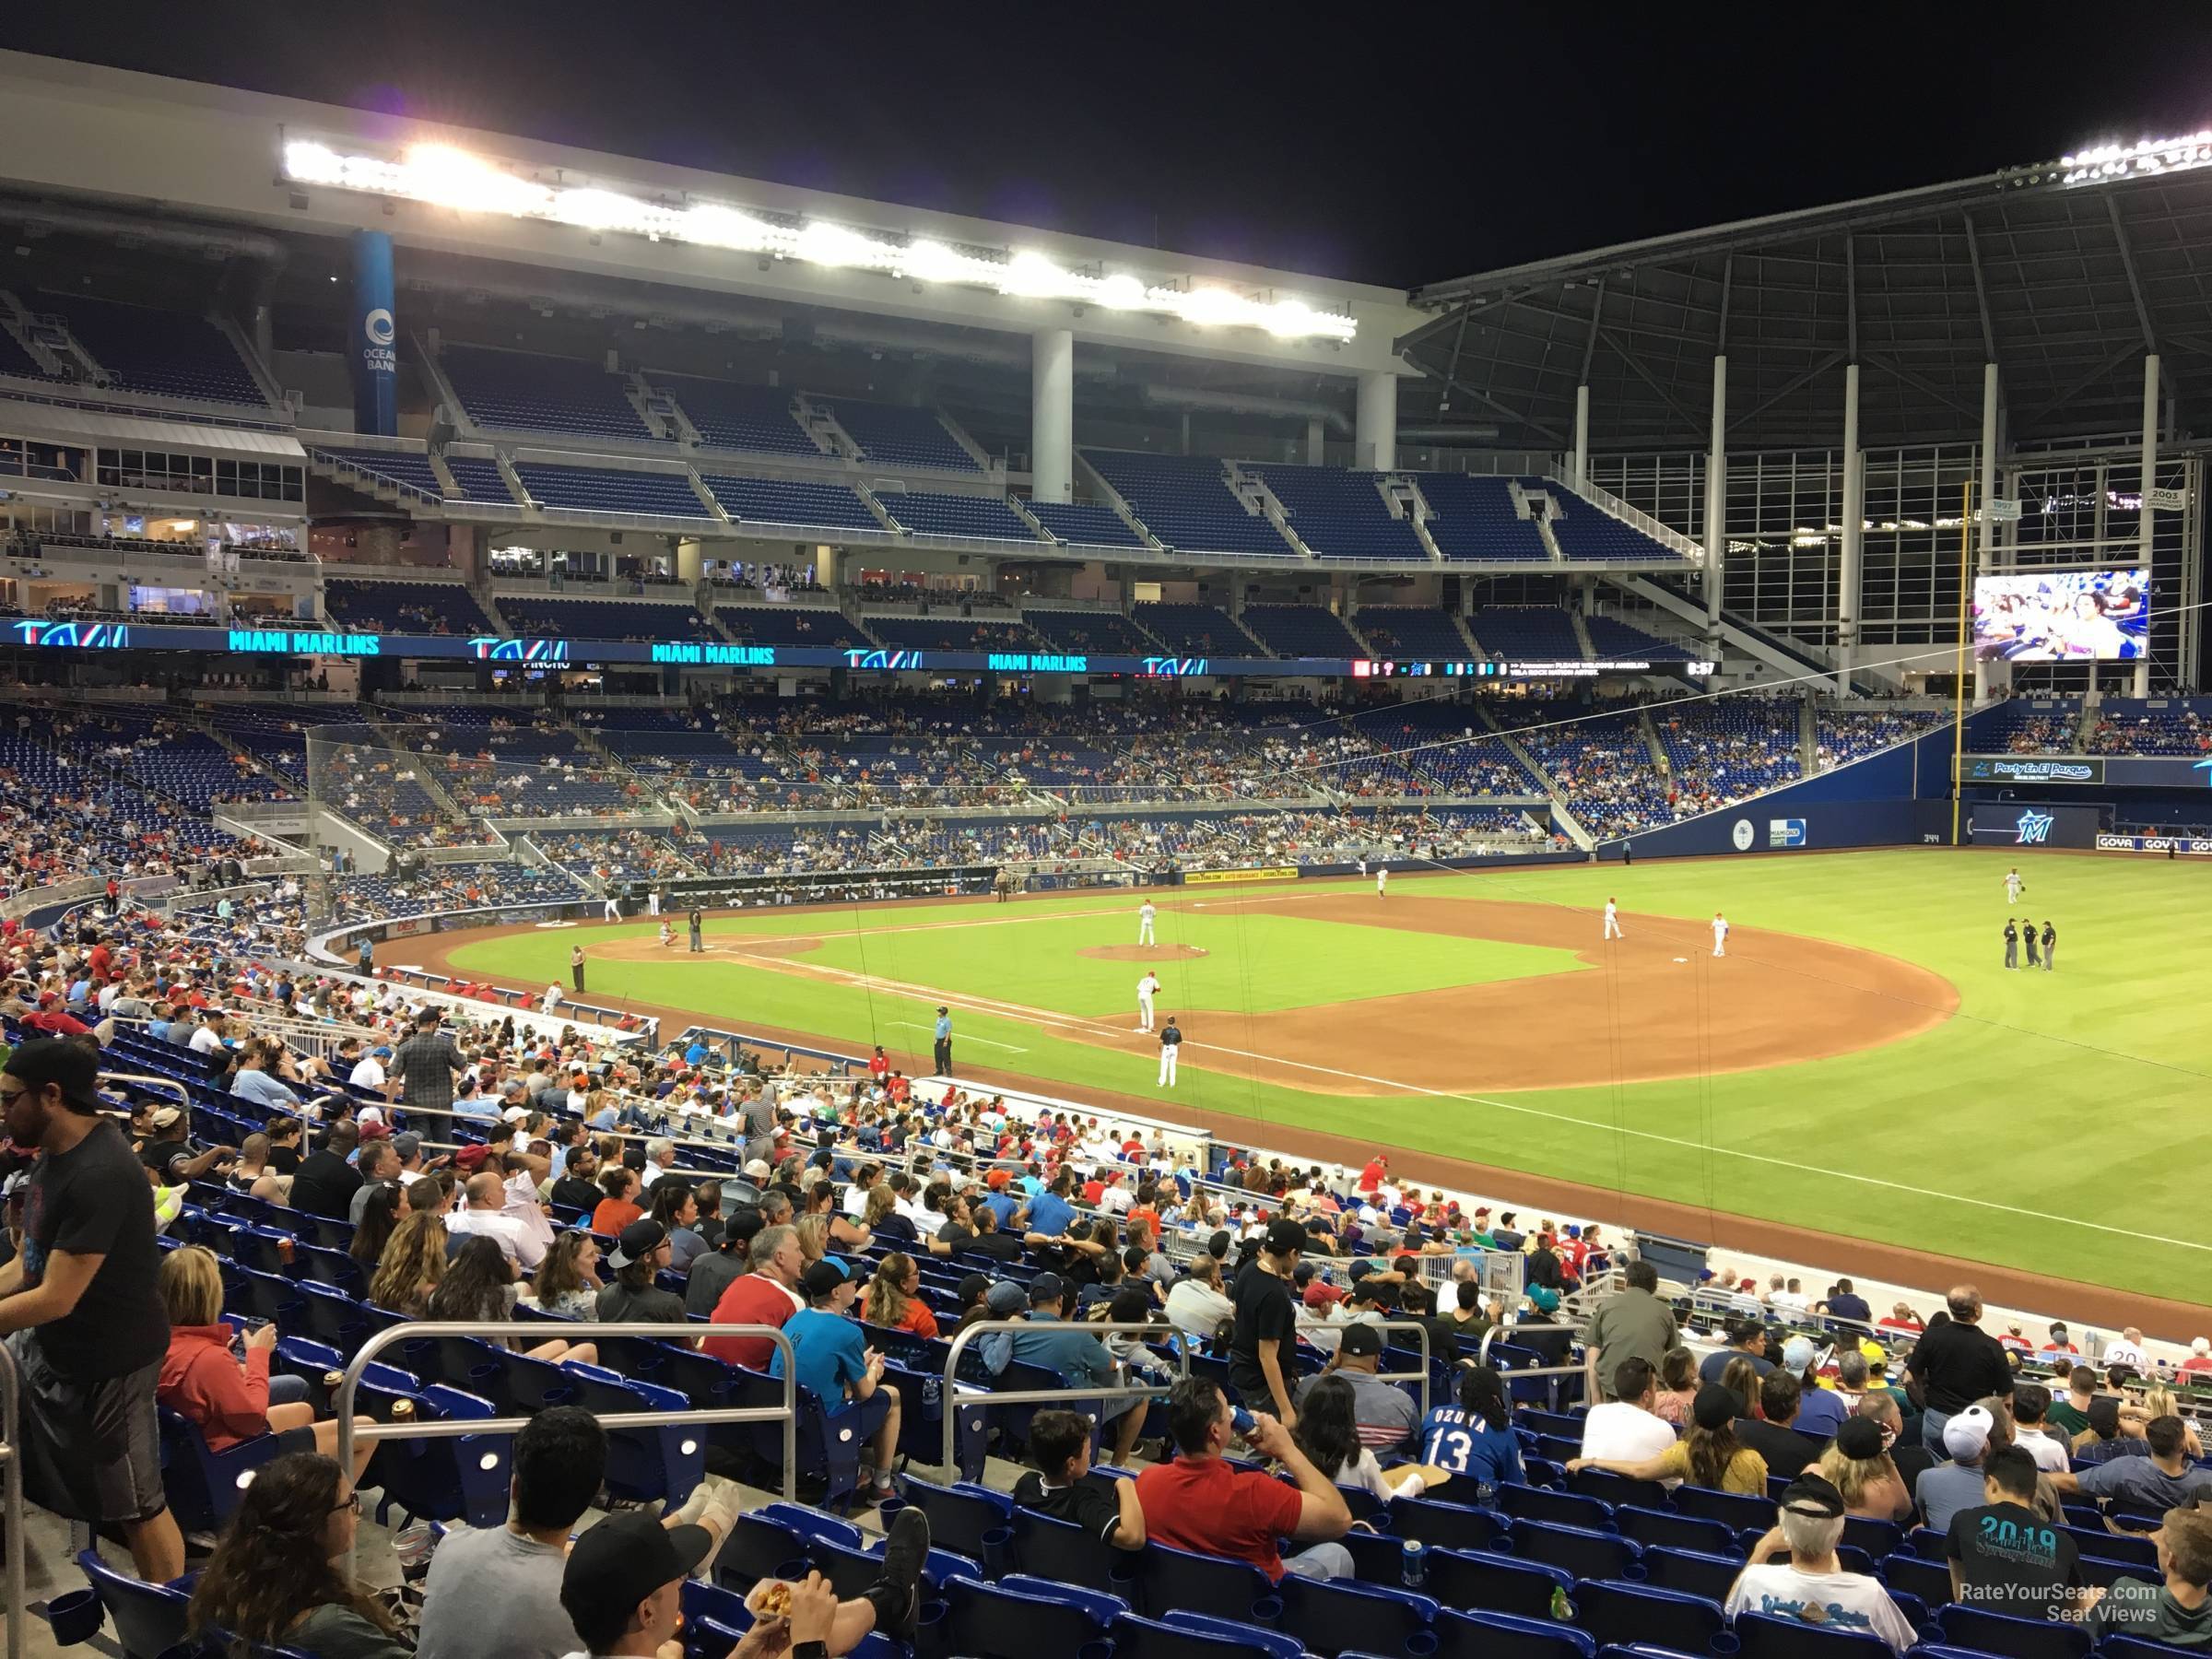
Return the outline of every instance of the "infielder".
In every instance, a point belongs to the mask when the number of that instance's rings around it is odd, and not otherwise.
[[[1618,921],[1616,899],[1608,897],[1604,908],[1604,925],[1603,939],[1624,938],[1625,935]]]
[[[1389,873],[1387,867],[1378,865],[1376,872],[1376,888],[1379,899],[1386,897],[1387,881]]]
[[[2009,870],[2005,879],[2005,886],[2007,893],[2008,904],[2017,905],[2024,890],[2024,882],[2018,870],[2015,866]]]
[[[1724,914],[1716,910],[1712,924],[1713,941],[1712,957],[1723,958],[1726,955],[1725,945],[1729,925]]]
[[[1171,1014],[1159,1034],[1159,1065],[1157,1087],[1171,1088],[1175,1084],[1179,1050],[1184,1037]]]
[[[1137,943],[1141,946],[1151,946],[1155,944],[1155,931],[1156,909],[1152,901],[1147,899],[1141,903],[1139,911],[1139,937]]]
[[[1154,998],[1160,985],[1156,974],[1148,970],[1136,985],[1137,1006],[1140,1024],[1135,1030],[1138,1033],[1151,1033],[1155,1029]]]
[[[604,908],[604,919],[611,921],[622,919],[618,896],[610,888],[606,897]]]

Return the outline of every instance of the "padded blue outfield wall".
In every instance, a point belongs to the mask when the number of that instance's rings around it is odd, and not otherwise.
[[[1854,763],[1720,810],[1630,838],[1637,858],[1798,852],[1893,845],[1944,844],[1949,841],[1949,791],[1954,734],[1947,724],[1917,739]],[[1604,857],[1619,857],[1621,842],[1601,843]],[[1969,718],[1966,747],[1972,747],[1974,719]]]

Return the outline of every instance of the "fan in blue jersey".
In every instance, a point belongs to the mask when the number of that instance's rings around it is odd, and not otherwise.
[[[1512,1407],[1500,1373],[1488,1366],[1464,1370],[1456,1386],[1456,1405],[1431,1409],[1421,1426],[1422,1463],[1473,1479],[1479,1489],[1505,1482],[1523,1483],[1524,1477],[1519,1441],[1512,1423]]]

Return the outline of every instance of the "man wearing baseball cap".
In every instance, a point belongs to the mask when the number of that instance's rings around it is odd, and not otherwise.
[[[1012,1334],[1010,1359],[1053,1370],[1068,1386],[1111,1388],[1121,1385],[1121,1369],[1100,1338],[1065,1321],[1069,1290],[1057,1273],[1039,1273],[1029,1287],[1028,1327]],[[1126,1465],[1146,1416],[1135,1399],[1099,1403],[1100,1421],[1115,1423],[1114,1465]]]
[[[1900,1654],[1913,1644],[1916,1635],[1882,1584],[1870,1575],[1842,1571],[1835,1551],[1844,1527],[1846,1506],[1836,1486],[1816,1473],[1798,1476],[1783,1491],[1776,1524],[1758,1541],[1730,1591],[1724,1610],[1731,1620],[1747,1612],[1790,1619],[1824,1630],[1876,1635]],[[1775,1565],[1771,1558],[1786,1550],[1789,1562]]]
[[[1353,1387],[1355,1428],[1361,1446],[1378,1453],[1406,1449],[1412,1442],[1419,1422],[1413,1401],[1399,1386],[1378,1380],[1385,1335],[1371,1323],[1353,1323],[1343,1329],[1335,1356],[1324,1371],[1305,1380],[1297,1394],[1300,1406],[1319,1377],[1334,1373],[1341,1376]]]
[[[873,1470],[873,1484],[864,1484],[855,1495],[859,1501],[874,1505],[896,1495],[891,1482],[894,1454],[900,1430],[900,1400],[895,1389],[882,1386],[885,1355],[867,1348],[858,1324],[846,1316],[857,1292],[849,1266],[838,1257],[827,1257],[805,1269],[800,1285],[807,1305],[794,1312],[782,1328],[793,1349],[794,1373],[799,1383],[813,1392],[830,1420],[827,1431],[841,1440],[865,1440],[875,1461],[862,1464],[864,1479]],[[782,1377],[783,1359],[780,1348],[771,1358],[770,1376]]]
[[[141,1579],[165,1583],[184,1571],[183,1539],[164,1495],[155,1399],[157,1377],[169,1343],[169,1322],[156,1288],[157,1255],[152,1199],[146,1174],[98,1096],[99,1051],[78,1039],[45,1039],[17,1045],[0,1074],[0,1111],[15,1147],[41,1153],[29,1176],[20,1251],[0,1272],[0,1331],[20,1377],[26,1480],[33,1501],[70,1519],[121,1526]]]
[[[1913,1497],[1928,1525],[1942,1533],[1947,1530],[1953,1516],[1959,1512],[1978,1506],[1984,1500],[1983,1465],[1989,1449],[2011,1444],[2008,1427],[2001,1432],[1998,1419],[1985,1403],[1978,1402],[1953,1414],[1946,1422],[1941,1444],[1950,1459],[1924,1470],[1915,1480]]]
[[[1230,1291],[1234,1321],[1230,1362],[1230,1382],[1249,1407],[1272,1410],[1287,1429],[1295,1427],[1296,1414],[1290,1390],[1297,1372],[1296,1357],[1298,1306],[1291,1286],[1306,1238],[1302,1226],[1288,1218],[1278,1217],[1268,1224],[1261,1249],[1237,1275]]]

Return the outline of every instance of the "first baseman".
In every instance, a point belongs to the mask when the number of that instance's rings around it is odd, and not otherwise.
[[[1729,929],[1729,925],[1723,912],[1716,911],[1712,924],[1713,939],[1712,957],[1721,958],[1725,956],[1725,941]]]
[[[1155,973],[1148,970],[1137,983],[1136,995],[1140,1025],[1134,1030],[1138,1033],[1148,1033],[1154,1030],[1154,998],[1159,987],[1159,982]]]
[[[1604,926],[1603,938],[1607,939],[1626,937],[1618,921],[1617,900],[1609,896],[1604,907]]]

